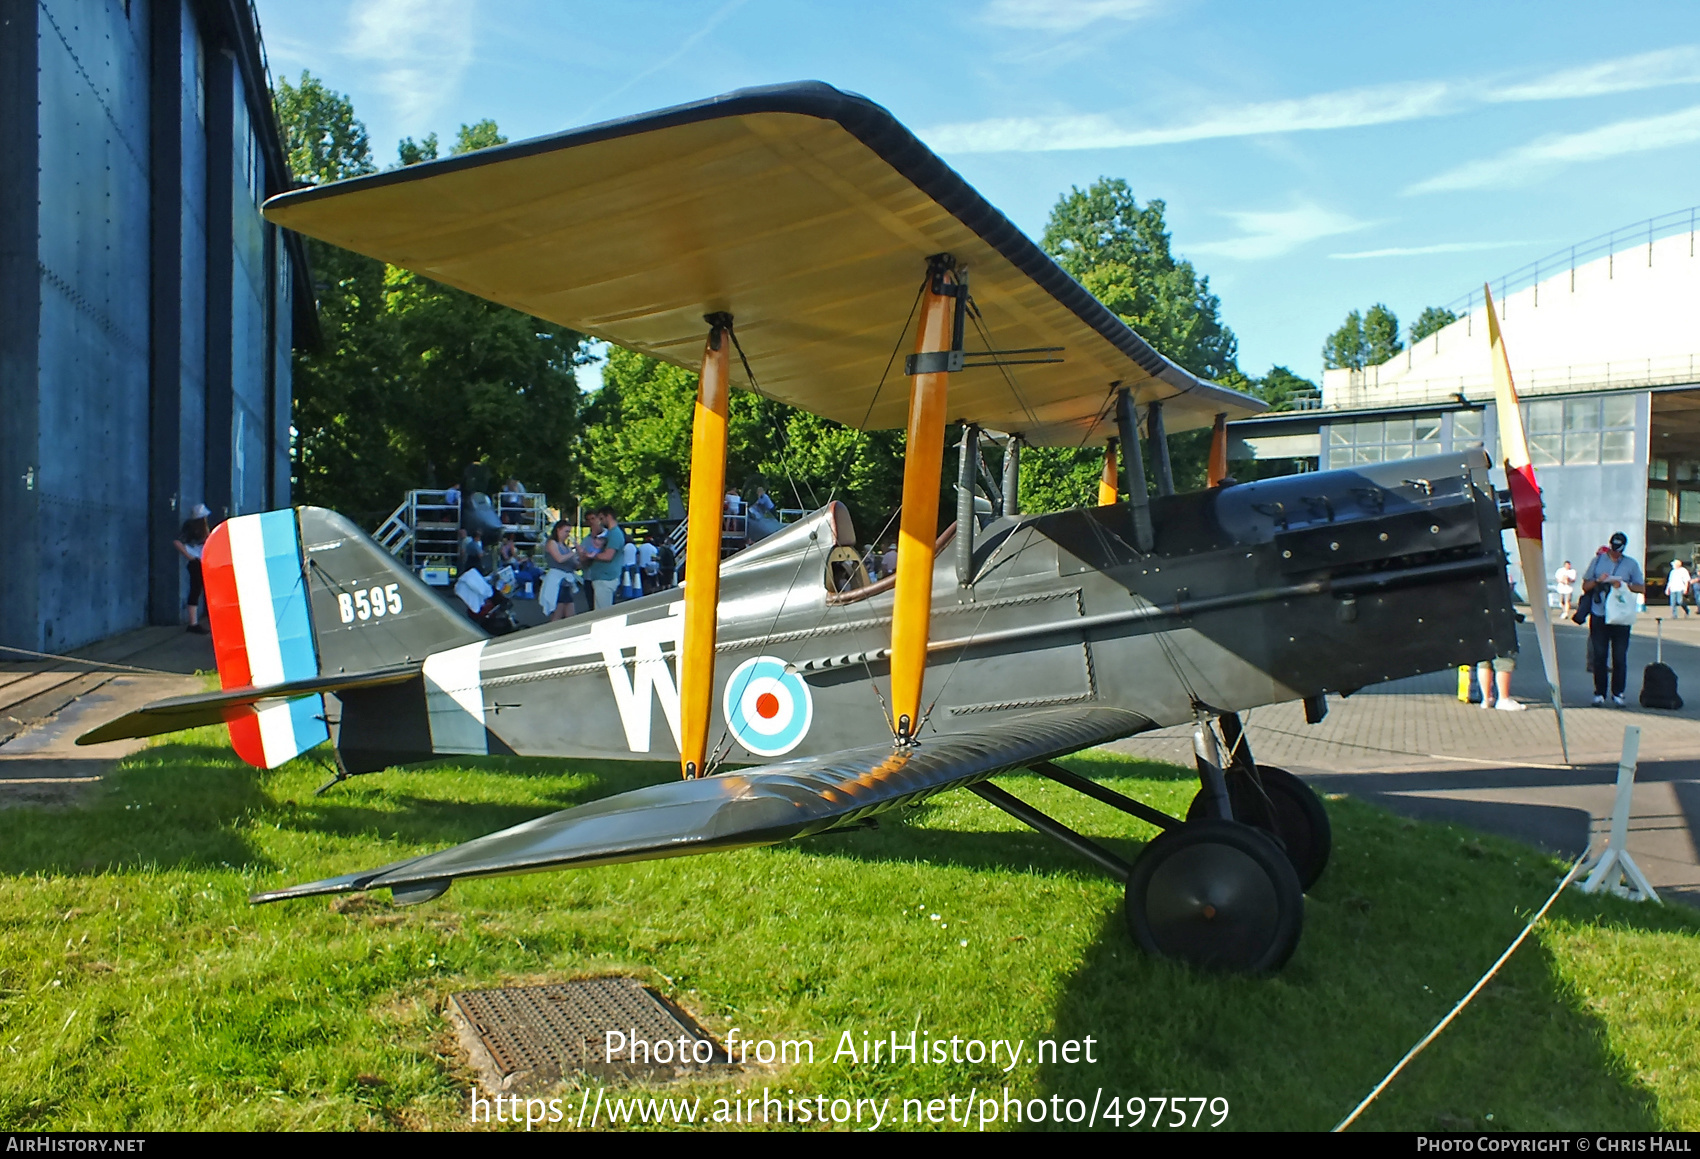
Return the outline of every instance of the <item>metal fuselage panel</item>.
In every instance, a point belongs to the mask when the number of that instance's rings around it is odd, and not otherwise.
[[[978,532],[972,583],[958,585],[954,542],[936,562],[923,732],[964,733],[1007,714],[1066,704],[1125,708],[1156,727],[1190,720],[1197,704],[1231,712],[1426,672],[1513,652],[1516,640],[1498,511],[1485,456],[1478,452],[1279,478],[1152,501],[1156,550],[1138,553],[1126,504],[999,520]],[[671,591],[432,658],[422,680],[363,710],[360,692],[346,695],[339,745],[405,762],[453,751],[671,761],[678,756],[677,648],[682,626],[682,593]],[[885,706],[891,591],[847,601],[828,599],[834,516],[830,507],[726,561],[722,575],[710,748],[734,765],[827,754],[891,735]]]

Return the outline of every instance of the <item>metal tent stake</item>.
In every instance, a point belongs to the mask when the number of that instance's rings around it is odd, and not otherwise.
[[[1622,758],[1618,770],[1616,795],[1608,844],[1600,859],[1584,882],[1579,883],[1578,888],[1587,893],[1596,893],[1603,889],[1632,900],[1651,900],[1656,903],[1661,900],[1625,847],[1638,753],[1640,727],[1626,725]]]

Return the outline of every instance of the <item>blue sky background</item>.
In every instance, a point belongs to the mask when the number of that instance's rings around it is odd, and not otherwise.
[[[353,99],[381,166],[394,162],[396,140],[435,131],[448,142],[459,124],[490,116],[515,140],[760,84],[818,78],[887,106],[1031,236],[1038,236],[1058,195],[1105,175],[1126,178],[1140,199],[1163,198],[1177,251],[1206,274],[1240,343],[1240,366],[1257,375],[1276,362],[1316,378],[1323,340],[1350,309],[1384,300],[1406,324],[1426,305],[1450,302],[1484,280],[1617,226],[1700,203],[1700,19],[1691,0],[1614,7],[1570,2],[1318,4],[1184,0],[936,0],[932,4],[777,0],[619,0],[592,4],[537,0],[257,0],[273,73],[293,77],[307,68]]]

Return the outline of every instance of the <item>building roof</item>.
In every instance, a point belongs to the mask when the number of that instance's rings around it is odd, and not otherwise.
[[[1696,244],[1697,211],[1683,210],[1541,260],[1495,288],[1495,302],[1518,391],[1523,396],[1700,383],[1700,253]],[[1323,404],[1326,409],[1383,408],[1447,402],[1460,393],[1472,401],[1491,401],[1493,392],[1483,298],[1479,290],[1459,304],[1464,316],[1388,361],[1362,370],[1328,370],[1323,375]],[[1587,261],[1590,249],[1601,254]]]

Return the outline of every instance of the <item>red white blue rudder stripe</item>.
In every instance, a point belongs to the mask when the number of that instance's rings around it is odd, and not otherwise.
[[[215,528],[204,547],[203,568],[210,624],[222,688],[265,687],[318,676],[318,664],[296,518],[292,509],[231,518]],[[322,697],[316,694],[288,700],[261,701],[251,708],[235,708],[226,715],[233,746],[243,760],[258,767],[273,768],[329,738]]]

